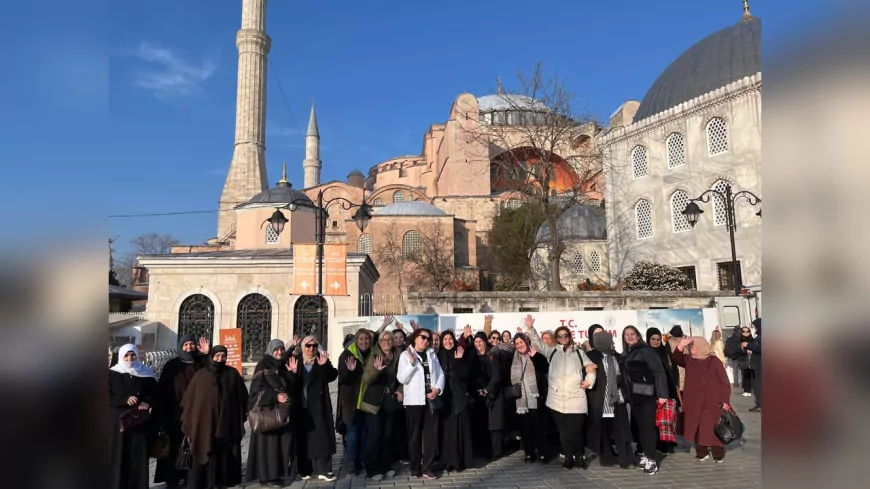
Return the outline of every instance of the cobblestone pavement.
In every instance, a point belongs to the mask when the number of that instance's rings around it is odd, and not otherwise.
[[[681,441],[676,453],[669,456],[661,462],[659,472],[653,476],[643,474],[640,469],[625,470],[601,467],[596,459],[587,470],[563,470],[559,458],[546,465],[524,463],[522,451],[516,452],[490,465],[467,470],[460,474],[444,474],[436,480],[411,479],[406,469],[400,470],[395,477],[376,482],[360,476],[350,477],[331,482],[297,480],[286,484],[288,488],[335,488],[339,489],[376,488],[463,488],[467,487],[486,488],[600,488],[605,489],[628,488],[695,488],[699,487],[737,489],[761,487],[761,427],[760,414],[746,411],[752,406],[752,398],[741,397],[742,389],[735,388],[736,395],[732,395],[732,405],[746,425],[745,447],[729,447],[724,463],[715,465],[712,461],[700,462],[694,460],[694,452],[689,452],[690,446]],[[343,450],[339,438],[338,451],[334,458],[334,466],[337,474],[343,455]],[[243,461],[247,458],[248,436],[243,441]],[[261,487],[258,483],[245,484],[241,487],[253,489]],[[151,484],[156,488],[163,488],[163,484]],[[152,481],[154,464],[152,459]]]

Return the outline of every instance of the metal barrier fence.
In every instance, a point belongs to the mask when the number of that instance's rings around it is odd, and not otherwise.
[[[403,295],[395,293],[379,294],[367,294],[360,294],[359,303],[360,316],[383,316],[388,314],[395,315],[405,314],[406,309]]]
[[[143,364],[151,368],[155,372],[155,376],[158,380],[166,363],[172,359],[177,357],[177,350],[162,350],[164,351],[146,352],[143,360]],[[118,348],[109,348],[108,362],[110,367],[112,366],[112,360],[113,354],[117,353]]]

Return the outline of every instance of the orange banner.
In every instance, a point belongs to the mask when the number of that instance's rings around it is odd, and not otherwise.
[[[324,290],[323,295],[338,296],[347,296],[347,244],[324,244],[324,251],[325,270],[324,275]]]
[[[220,329],[220,344],[224,345],[227,349],[227,356],[226,365],[236,369],[242,375],[242,330],[238,328],[234,329]]]
[[[293,277],[293,294],[300,295],[312,295],[316,294],[317,289],[316,285],[317,281],[317,244],[294,244],[293,253],[294,264]]]

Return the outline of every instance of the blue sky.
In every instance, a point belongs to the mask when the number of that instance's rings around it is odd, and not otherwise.
[[[267,161],[270,183],[279,179],[282,160],[288,161],[290,181],[301,184],[304,135],[311,99],[316,101],[322,140],[323,180],[344,179],[351,169],[366,169],[394,155],[419,153],[423,134],[430,124],[444,121],[456,96],[465,90],[480,96],[494,91],[498,75],[507,86],[515,83],[515,72],[531,70],[538,60],[559,73],[573,94],[604,120],[625,100],[639,99],[662,70],[687,47],[708,34],[740,20],[740,0],[693,0],[605,2],[502,0],[420,2],[412,1],[270,0],[266,29],[272,40],[267,108]],[[23,76],[0,78],[0,105],[8,115],[0,118],[0,160],[10,162],[0,187],[10,203],[34,197],[34,185],[60,184],[52,199],[38,199],[40,210],[78,216],[98,207],[104,215],[215,210],[232,153],[236,86],[236,33],[240,24],[240,0],[162,0],[110,2],[43,0],[5,5],[5,18],[23,20],[7,23],[3,45],[19,44],[5,53],[13,65],[29,68]],[[122,253],[130,239],[143,232],[169,233],[187,243],[199,243],[215,234],[215,214],[109,220],[108,233],[121,235],[118,248]],[[765,22],[765,51],[820,15],[808,0],[798,0]],[[751,2],[753,14],[765,18],[766,0]],[[279,79],[286,96],[286,105],[278,86]],[[22,21],[34,15],[35,23]]]

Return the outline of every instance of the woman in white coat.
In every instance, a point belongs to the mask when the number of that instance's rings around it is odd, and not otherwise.
[[[596,378],[595,371],[598,367],[589,358],[583,349],[574,343],[571,331],[565,326],[557,328],[555,332],[556,343],[553,347],[543,343],[534,328],[534,318],[529,314],[524,321],[527,332],[535,349],[546,357],[550,364],[548,376],[548,391],[546,406],[550,408],[553,419],[558,429],[564,459],[563,468],[572,470],[576,465],[583,469],[588,467],[585,457],[584,427],[588,411],[586,389],[593,388]]]
[[[410,340],[411,346],[400,356],[397,373],[397,379],[403,386],[403,403],[406,414],[411,476],[415,478],[436,479],[433,468],[438,448],[438,430],[439,412],[444,403],[440,396],[443,391],[445,380],[435,351],[431,344],[433,334],[427,329],[416,329]]]

